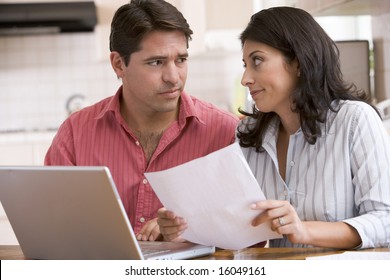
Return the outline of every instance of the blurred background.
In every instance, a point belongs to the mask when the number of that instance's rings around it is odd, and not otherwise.
[[[58,127],[69,114],[97,101],[114,94],[120,84],[109,63],[108,39],[111,19],[117,8],[128,1],[124,0],[66,1],[12,0],[0,0],[0,165],[42,165],[45,153]],[[369,92],[375,102],[390,98],[390,1],[383,0],[188,0],[168,0],[184,14],[194,32],[190,47],[189,71],[186,89],[188,93],[237,114],[237,108],[251,106],[246,91],[240,83],[242,73],[241,48],[238,38],[252,14],[264,8],[275,6],[293,6],[305,9],[312,14],[332,38],[337,41],[341,52],[342,71],[347,79]],[[16,243],[12,233],[7,240],[7,225],[0,223],[0,243]],[[65,22],[71,18],[77,18],[79,24],[73,25]],[[0,222],[7,220],[0,207]],[[47,27],[47,21],[54,23]],[[9,4],[19,4],[10,8]],[[41,27],[35,27],[37,21]]]

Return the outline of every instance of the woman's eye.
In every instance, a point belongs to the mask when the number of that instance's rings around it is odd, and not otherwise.
[[[254,65],[257,66],[261,64],[262,63],[262,59],[258,57],[254,57],[256,58],[253,58]]]

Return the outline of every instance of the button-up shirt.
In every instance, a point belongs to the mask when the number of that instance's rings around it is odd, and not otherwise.
[[[361,248],[374,247],[390,247],[390,141],[382,123],[376,112],[368,105],[362,102],[348,101],[342,103],[341,108],[338,113],[329,111],[327,121],[322,128],[322,134],[314,145],[310,145],[305,139],[301,130],[290,136],[287,154],[285,182],[279,174],[276,147],[276,142],[278,134],[279,121],[275,120],[268,129],[265,135],[263,144],[264,152],[257,153],[254,148],[242,148],[247,160],[267,199],[288,200],[294,207],[300,219],[304,221],[325,221],[330,222],[343,221],[356,229],[362,240]],[[271,240],[270,247],[302,247],[302,244],[291,244],[287,238]]]
[[[110,170],[127,214],[135,232],[139,232],[145,222],[156,217],[157,210],[162,206],[143,173],[167,169],[205,155],[222,148],[234,142],[234,136],[238,118],[232,114],[223,111],[214,106],[183,93],[181,97],[180,107],[178,120],[172,124],[163,134],[155,151],[148,163],[143,150],[136,136],[128,127],[120,113],[120,100],[122,93],[121,87],[115,96],[110,97],[73,114],[62,124],[45,157],[45,165],[52,165],[107,166]]]

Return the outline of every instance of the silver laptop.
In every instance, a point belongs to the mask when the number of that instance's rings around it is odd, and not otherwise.
[[[0,168],[0,199],[17,239],[26,258],[33,259],[133,259],[188,259],[210,254],[216,251],[214,247],[200,245],[189,243],[155,242],[138,242],[133,231],[108,168],[104,167],[37,166],[33,167],[4,167]],[[146,246],[146,251],[142,251],[142,246]]]

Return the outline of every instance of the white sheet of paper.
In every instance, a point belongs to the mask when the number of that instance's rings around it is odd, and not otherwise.
[[[236,250],[244,248],[269,239],[280,238],[282,236],[270,230],[270,224],[265,224],[255,227],[251,226],[251,222],[260,212],[251,209],[250,205],[265,198],[245,159],[238,143],[234,144],[203,157],[191,161],[176,167],[157,172],[144,173],[165,208],[173,211],[179,216],[185,218],[188,224],[188,229],[183,233],[182,237],[189,241],[200,244],[216,246],[220,248]]]

